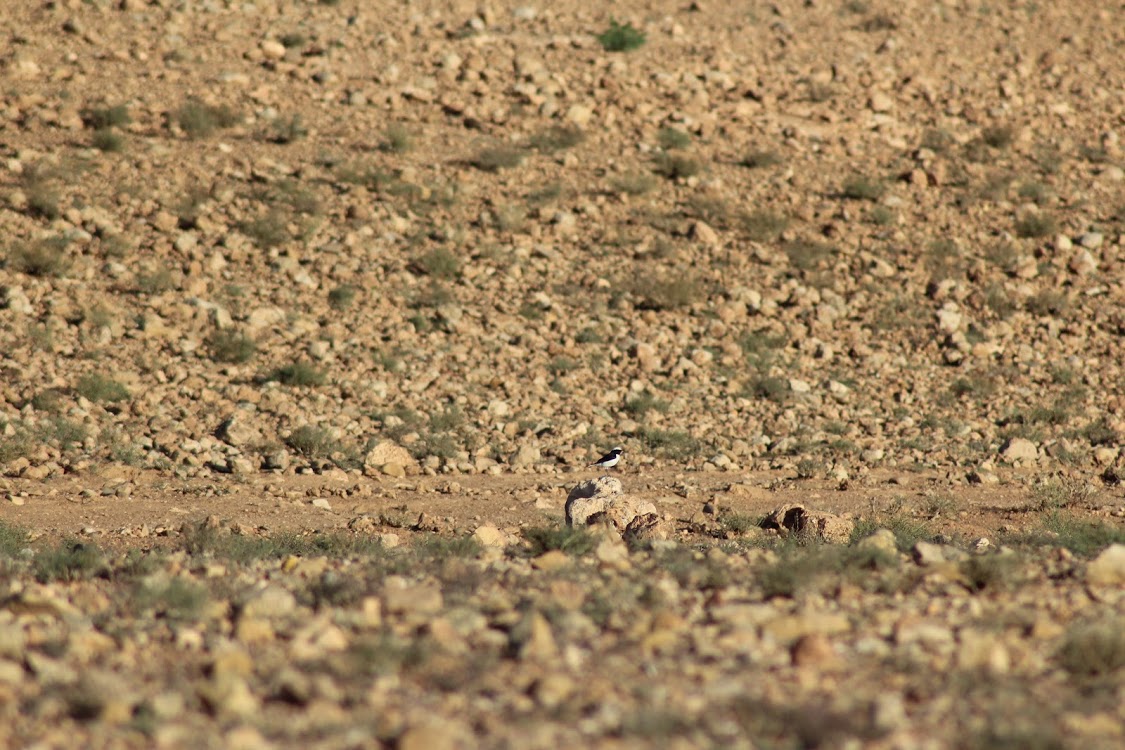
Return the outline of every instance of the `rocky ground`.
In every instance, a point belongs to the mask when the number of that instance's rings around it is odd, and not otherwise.
[[[1098,3],[616,3],[611,13],[574,4],[70,1],[11,4],[0,19],[0,492],[0,697],[4,742],[21,745],[317,747],[1120,747],[1125,713],[1121,546],[1125,538],[1122,378],[1125,76],[1125,9]],[[562,506],[590,460],[620,443],[625,496],[655,509],[647,532],[623,536],[606,517],[589,529],[566,529]],[[759,529],[767,512],[790,503],[833,514],[834,535]]]

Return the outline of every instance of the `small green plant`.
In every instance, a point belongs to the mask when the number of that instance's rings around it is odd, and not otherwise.
[[[1111,544],[1125,544],[1125,530],[1118,526],[1094,520],[1087,520],[1060,513],[1051,513],[1044,523],[1045,529],[1053,535],[1053,543],[1078,554],[1087,555],[1095,554]]]
[[[105,128],[94,131],[90,144],[95,148],[103,152],[114,153],[118,153],[123,151],[125,146],[125,137],[110,128]]]
[[[158,265],[138,274],[136,280],[137,290],[143,294],[157,294],[174,289],[175,281],[171,272],[166,266]]]
[[[759,242],[766,242],[774,240],[788,227],[789,221],[785,216],[768,211],[754,211],[744,214],[741,218],[741,225],[749,239]]]
[[[857,174],[850,177],[844,182],[841,191],[843,196],[848,199],[857,200],[875,201],[882,197],[886,188],[885,184],[880,180]]]
[[[67,539],[52,547],[41,550],[35,555],[32,565],[35,577],[41,583],[48,583],[57,581],[66,582],[84,580],[105,570],[106,566],[101,550],[95,545],[82,542],[72,539]]]
[[[304,33],[298,32],[290,32],[282,35],[278,40],[286,49],[290,49],[300,47],[306,44],[308,38]]]
[[[36,442],[31,431],[21,424],[15,424],[11,434],[6,435],[0,430],[0,464],[5,464],[17,459],[29,456],[36,447]]]
[[[699,174],[702,170],[702,165],[696,160],[683,154],[661,153],[655,156],[653,162],[653,171],[658,174],[670,180],[685,179]]]
[[[667,412],[670,406],[668,402],[655,396],[648,391],[627,400],[624,407],[626,412],[637,418],[642,418],[651,411],[655,411],[661,413]]]
[[[874,514],[870,517],[864,517],[857,520],[850,539],[853,544],[880,528],[889,529],[895,536],[897,549],[902,552],[909,552],[918,541],[929,541],[933,535],[925,521],[917,521],[903,514],[896,508],[885,514]]]
[[[1083,427],[1080,432],[1081,436],[1087,440],[1091,446],[1113,445],[1119,442],[1120,436],[1118,432],[1110,423],[1104,415]]]
[[[1015,136],[1015,131],[1013,127],[1009,125],[996,125],[985,128],[982,132],[981,138],[984,143],[991,148],[999,150],[1006,149],[1012,144]]]
[[[1021,572],[1018,558],[1013,554],[990,553],[981,555],[973,555],[964,560],[959,566],[966,585],[972,592],[989,591],[1004,591],[1013,588],[1021,576]]]
[[[1039,205],[1043,205],[1049,203],[1053,199],[1054,194],[1051,188],[1043,183],[1035,181],[1022,182],[1018,189],[1018,195],[1025,200],[1030,200]]]
[[[660,130],[657,135],[657,141],[661,148],[667,150],[684,149],[689,147],[692,142],[691,136],[686,132],[678,128],[670,127],[665,127]]]
[[[28,544],[29,536],[27,529],[4,521],[0,521],[0,561],[10,560],[21,554]]]
[[[530,146],[542,153],[554,153],[572,148],[582,143],[585,139],[585,133],[576,126],[567,126],[553,125],[531,137]]]
[[[558,377],[579,368],[579,363],[571,358],[559,355],[553,358],[547,365],[547,369],[553,376]]]
[[[1046,480],[1032,489],[1030,507],[1037,511],[1057,511],[1061,509],[1080,506],[1086,503],[1093,493],[1093,488],[1081,479],[1067,478]]]
[[[928,128],[923,131],[919,146],[939,154],[946,152],[949,148],[955,144],[955,139],[952,134],[945,130],[938,128]]]
[[[474,557],[480,550],[480,544],[473,536],[462,536],[448,537],[436,535],[426,535],[414,544],[412,551],[418,559],[433,561],[442,561],[450,559]]]
[[[58,389],[48,388],[38,392],[31,398],[30,402],[31,406],[37,410],[52,414],[57,414],[61,412],[63,405],[63,395]]]
[[[1058,315],[1066,309],[1070,301],[1063,289],[1047,288],[1035,293],[1025,301],[1025,307],[1027,311],[1037,316]]]
[[[253,219],[241,222],[238,226],[240,231],[255,242],[260,248],[271,248],[282,244],[292,238],[288,228],[288,215],[283,211],[271,208],[268,212]]]
[[[633,27],[631,23],[621,24],[611,17],[608,29],[596,37],[603,49],[609,52],[621,52],[634,50],[644,45],[646,37],[643,32]]]
[[[889,226],[895,223],[898,218],[897,214],[891,209],[884,206],[875,206],[867,213],[867,220],[872,224],[879,226]]]
[[[685,431],[648,428],[643,428],[637,436],[646,448],[659,455],[675,460],[686,460],[696,456],[702,447],[699,441]]]
[[[88,438],[88,431],[85,426],[78,422],[61,417],[54,417],[40,424],[35,432],[44,440],[56,442],[62,449],[67,450],[80,445]]]
[[[809,240],[797,240],[783,244],[782,248],[789,260],[790,265],[801,271],[811,271],[816,269],[833,256],[837,251],[835,247],[825,243]]]
[[[137,587],[131,603],[138,612],[152,612],[155,617],[176,621],[189,621],[197,618],[209,599],[207,588],[196,582],[179,576],[168,578],[152,576]]]
[[[239,364],[249,361],[256,353],[257,347],[253,339],[244,333],[233,329],[222,329],[213,333],[207,340],[207,349],[212,360],[218,363]]]
[[[870,588],[880,586],[880,577],[873,577],[872,573],[891,573],[899,565],[895,556],[882,550],[864,546],[844,546],[826,545],[814,542],[806,545],[792,544],[783,549],[779,560],[759,571],[756,578],[765,598],[792,597],[803,591],[820,591],[835,585],[842,579]]]
[[[1055,233],[1057,229],[1057,221],[1050,213],[1037,211],[1031,211],[1025,213],[1016,220],[1015,229],[1018,236],[1025,238],[1039,238],[1049,236]]]
[[[681,275],[671,277],[649,274],[645,274],[635,278],[629,283],[629,290],[638,300],[637,304],[641,309],[662,310],[669,310],[691,305],[704,296],[704,290],[701,283],[695,276],[686,273]]]
[[[275,380],[287,386],[316,386],[323,385],[326,381],[326,374],[310,363],[303,361],[297,361],[278,368],[268,376],[266,380]]]
[[[862,31],[872,33],[870,32],[888,31],[897,29],[898,25],[894,18],[885,14],[880,13],[868,17],[861,22],[859,27]]]
[[[350,307],[353,303],[358,291],[357,287],[349,284],[345,284],[334,288],[328,293],[328,301],[330,306],[336,310],[344,310]]]
[[[1094,622],[1082,622],[1072,626],[1056,656],[1060,665],[1073,676],[1081,678],[1098,677],[1115,673],[1125,667],[1125,620],[1109,618]]]
[[[521,534],[530,546],[530,554],[536,556],[552,550],[559,550],[569,555],[580,557],[592,551],[596,545],[596,540],[586,529],[562,526],[560,527],[534,527],[521,529]]]
[[[1078,150],[1079,156],[1088,162],[1094,164],[1102,164],[1107,162],[1110,156],[1109,151],[1103,146],[1099,144],[1082,144]]]
[[[333,453],[339,451],[340,445],[328,430],[311,425],[304,425],[294,430],[285,440],[287,446],[299,454],[308,458],[327,458]]]
[[[174,120],[185,135],[192,139],[200,139],[208,137],[218,130],[231,127],[239,122],[241,118],[236,112],[224,105],[210,105],[196,99],[190,99],[174,113]]]
[[[757,169],[775,166],[782,164],[784,160],[781,154],[775,151],[769,150],[755,150],[747,154],[739,163],[744,167],[751,169]]]
[[[796,466],[796,471],[797,479],[804,480],[815,478],[824,468],[824,462],[819,459],[810,457],[806,457],[799,460]]]
[[[116,105],[107,107],[89,108],[82,111],[81,115],[83,122],[86,127],[96,131],[122,127],[132,122],[127,105]]]
[[[522,164],[526,155],[523,150],[512,146],[501,145],[482,149],[469,161],[473,166],[482,171],[495,173],[505,169],[513,168]]]
[[[410,267],[414,272],[440,279],[452,279],[457,277],[461,270],[461,259],[451,250],[445,247],[437,247],[418,256],[410,263]]]
[[[287,118],[277,118],[271,123],[268,138],[271,142],[283,145],[293,143],[306,137],[308,132],[299,113]]]
[[[959,398],[970,396],[974,396],[978,398],[988,398],[996,392],[997,385],[993,379],[982,375],[974,374],[956,379],[950,386],[950,391],[953,396]]]
[[[788,399],[790,394],[790,388],[788,380],[782,377],[772,376],[762,376],[752,379],[748,386],[748,391],[753,397],[763,399],[777,403],[781,403]]]
[[[638,172],[630,172],[615,178],[611,181],[611,187],[616,192],[628,195],[641,195],[651,191],[658,184],[656,178],[652,175],[648,173]]]
[[[293,555],[300,556],[330,556],[338,558],[359,557],[382,554],[383,549],[380,542],[367,536],[342,533],[315,533],[283,532],[268,536],[260,536],[232,533],[227,529],[201,526],[185,533],[182,539],[182,550],[192,556],[204,555],[239,563],[249,563],[257,560],[280,559]]]
[[[128,389],[121,383],[101,374],[94,373],[81,377],[76,386],[76,392],[81,396],[91,401],[111,403],[129,400],[130,396]]]
[[[66,251],[69,241],[61,235],[38,240],[19,243],[9,250],[8,263],[14,271],[37,277],[56,276],[63,276],[70,267],[70,259]]]
[[[719,524],[727,531],[733,534],[740,535],[759,527],[759,519],[751,515],[747,514],[732,512],[720,514],[718,520]]]
[[[383,139],[380,145],[380,149],[385,152],[390,153],[402,154],[410,151],[413,147],[413,137],[409,129],[404,125],[395,123],[388,126],[383,133]]]

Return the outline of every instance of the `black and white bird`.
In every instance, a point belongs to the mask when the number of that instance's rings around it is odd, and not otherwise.
[[[616,466],[622,458],[624,452],[622,447],[618,446],[613,448],[606,454],[596,461],[589,465],[601,468],[610,469]]]

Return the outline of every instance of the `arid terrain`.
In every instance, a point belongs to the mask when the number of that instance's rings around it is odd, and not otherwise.
[[[1125,146],[1125,4],[958,0],[482,4],[462,2],[39,0],[5,4],[0,16],[0,747],[182,748],[1121,748],[1125,742]],[[626,451],[604,511],[571,528],[563,519],[569,492],[604,473],[587,465],[616,444]]]

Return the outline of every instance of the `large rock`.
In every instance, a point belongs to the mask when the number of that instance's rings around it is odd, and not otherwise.
[[[656,514],[656,507],[650,502],[640,502],[624,496],[621,481],[612,477],[601,477],[597,479],[584,481],[571,490],[565,505],[565,518],[568,526],[585,526],[591,523],[604,523],[611,526],[620,533],[624,531],[636,516],[644,514]]]
[[[783,537],[792,534],[803,536],[807,535],[818,536],[828,543],[848,543],[855,523],[850,519],[830,513],[814,510],[798,504],[786,504],[773,511],[760,524],[763,529],[774,530]]]
[[[539,449],[532,445],[525,443],[509,456],[508,462],[514,468],[526,467],[534,465],[540,462],[541,456]]]
[[[1034,443],[1024,438],[1015,437],[1007,440],[1000,450],[1000,456],[1006,461],[1012,463],[1024,463],[1033,462],[1037,459],[1038,452]]]
[[[375,445],[364,457],[364,472],[369,476],[375,476],[381,473],[400,477],[405,476],[407,468],[414,468],[415,460],[408,450],[391,441],[384,440]]]
[[[231,415],[221,423],[216,432],[217,437],[230,445],[238,447],[263,443],[262,433],[243,418],[237,415]]]
[[[1097,586],[1110,586],[1125,585],[1125,545],[1119,544],[1112,544],[1100,553],[1087,567],[1086,579],[1089,584]]]

